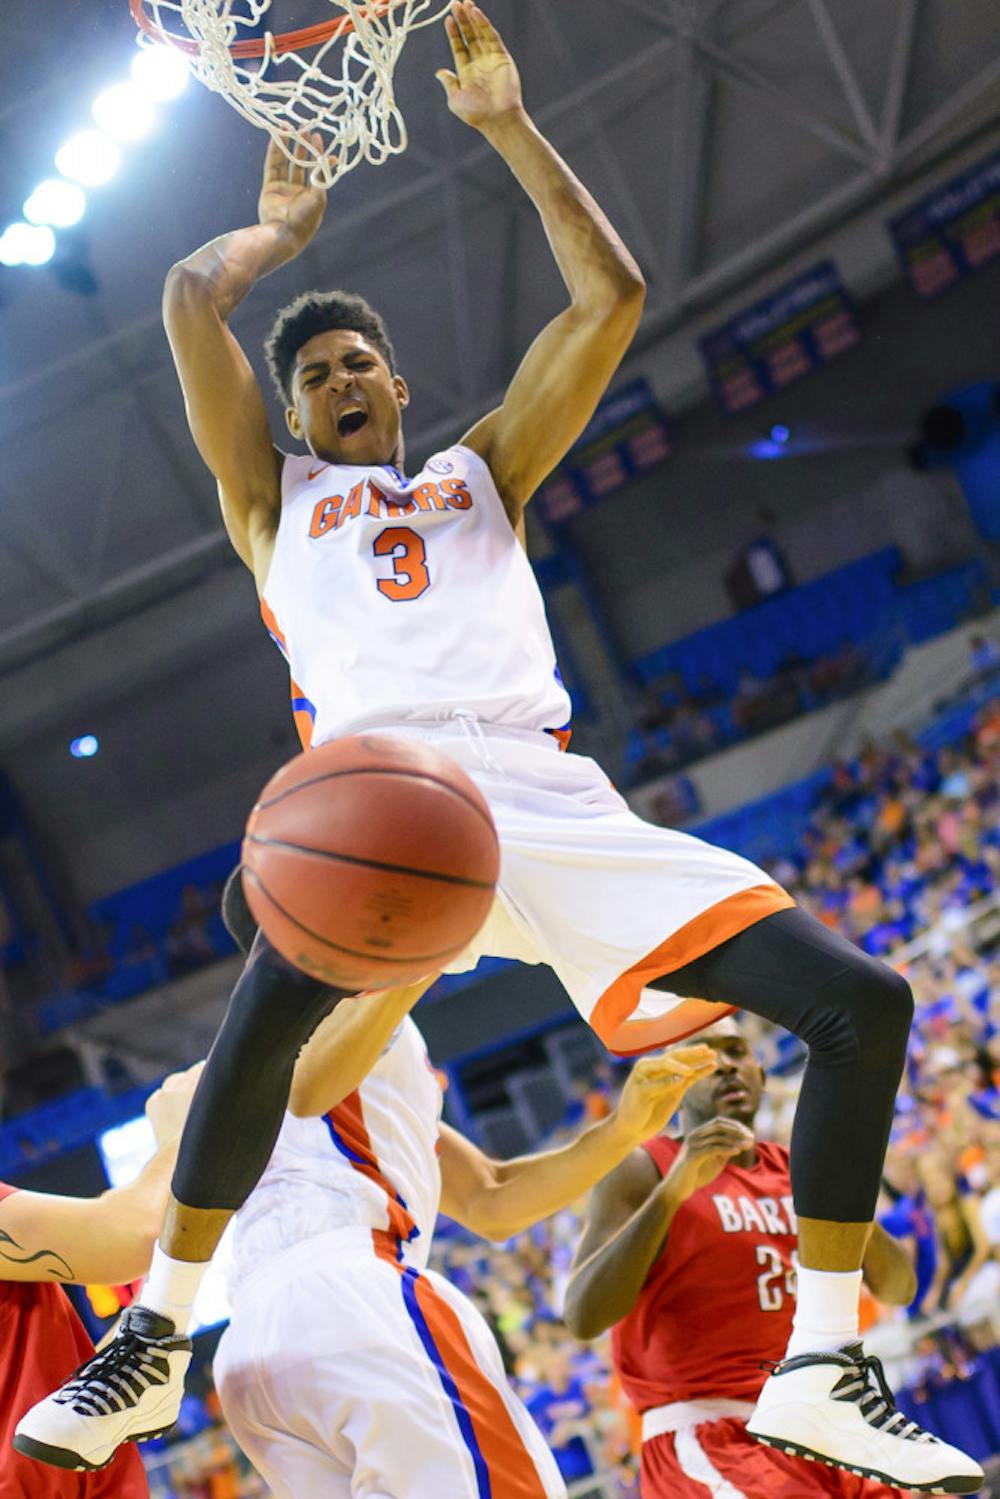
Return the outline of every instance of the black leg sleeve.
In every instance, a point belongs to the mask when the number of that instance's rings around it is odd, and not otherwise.
[[[343,995],[297,970],[280,957],[261,933],[256,936],[247,964],[235,988],[194,1097],[182,1139],[172,1185],[173,1195],[181,1203],[194,1208],[234,1210],[240,1207],[256,1185],[272,1153],[288,1101],[294,1066],[299,1050]]]
[[[692,963],[658,980],[655,987],[679,994],[734,1005],[786,1028],[806,1042],[810,1049],[791,1140],[791,1173],[796,1209],[800,1216],[844,1222],[863,1222],[873,1217],[913,1010],[912,994],[905,979],[796,907],[767,917]]]

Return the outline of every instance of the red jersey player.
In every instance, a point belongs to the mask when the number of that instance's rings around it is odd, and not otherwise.
[[[89,1200],[23,1191],[0,1182],[0,1499],[146,1499],[149,1489],[137,1448],[122,1448],[109,1468],[88,1474],[41,1467],[10,1448],[14,1426],[26,1409],[91,1356],[94,1347],[61,1286],[70,1283],[120,1284],[139,1278],[147,1269],[166,1200],[179,1137],[200,1067],[173,1077],[147,1101],[147,1111],[161,1149],[135,1182]]]
[[[613,1325],[614,1361],[625,1392],[642,1417],[641,1493],[644,1499],[704,1499],[707,1492],[737,1499],[803,1499],[814,1494],[850,1499],[897,1499],[900,1491],[763,1446],[747,1434],[744,1426],[766,1377],[765,1362],[781,1360],[788,1342],[795,1302],[796,1230],[786,1147],[755,1139],[751,1128],[763,1094],[764,1074],[736,1023],[729,1018],[699,1036],[717,1050],[718,1070],[689,1090],[683,1103],[684,1138],[657,1137],[633,1153],[594,1191],[567,1293],[565,1320],[576,1336],[591,1338]],[[914,1296],[915,1273],[903,1249],[876,1224],[864,1261],[865,1280],[878,1299],[903,1306]]]

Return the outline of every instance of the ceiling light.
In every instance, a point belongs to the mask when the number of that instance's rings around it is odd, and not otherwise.
[[[134,82],[129,81],[111,86],[98,95],[90,109],[97,126],[119,141],[133,141],[145,135],[152,129],[155,122],[155,112],[151,102],[144,91]]]
[[[776,424],[770,430],[770,438],[772,442],[782,445],[787,444],[791,435],[790,430],[785,424]]]
[[[160,44],[144,46],[133,59],[130,71],[134,81],[148,97],[158,102],[167,102],[182,93],[186,87],[190,76],[188,65],[182,54],[173,46]]]
[[[0,239],[0,263],[10,267],[21,265],[41,266],[51,258],[55,250],[55,237],[50,227],[17,221],[7,227]]]
[[[87,734],[73,739],[70,744],[70,753],[75,758],[89,758],[95,756],[99,749],[99,742],[96,736],[92,734]]]
[[[86,197],[81,187],[75,182],[52,178],[44,181],[37,186],[23,205],[24,216],[29,223],[37,225],[49,225],[59,228],[66,228],[78,222],[86,209]]]
[[[55,164],[63,176],[86,186],[100,186],[109,180],[117,170],[121,160],[120,149],[110,137],[98,130],[85,130],[71,137],[56,154]]]

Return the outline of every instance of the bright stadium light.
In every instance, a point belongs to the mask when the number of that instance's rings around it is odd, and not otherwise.
[[[21,265],[39,266],[51,259],[56,246],[55,236],[51,228],[17,221],[6,228],[0,239],[0,263],[9,267]]]
[[[70,227],[81,219],[86,207],[86,197],[81,187],[75,182],[54,178],[44,180],[37,186],[23,205],[24,218],[33,225],[49,225],[56,228]]]
[[[70,753],[75,758],[89,758],[95,756],[99,749],[99,742],[96,736],[92,734],[87,734],[73,739],[70,744]]]
[[[114,141],[101,131],[91,129],[79,132],[68,140],[57,153],[55,159],[56,166],[63,176],[85,186],[94,187],[102,185],[112,177],[120,165],[121,153]]]
[[[134,81],[148,97],[158,102],[166,102],[180,95],[186,87],[190,76],[188,65],[182,54],[174,47],[162,44],[143,47],[133,59],[130,71]]]
[[[135,82],[130,81],[110,86],[97,96],[90,110],[96,124],[109,135],[120,141],[134,141],[149,133],[155,122],[155,112],[149,98]]]

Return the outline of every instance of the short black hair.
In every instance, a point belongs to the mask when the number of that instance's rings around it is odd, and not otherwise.
[[[359,333],[379,352],[392,374],[396,373],[395,353],[382,318],[361,295],[339,291],[325,292],[311,291],[301,295],[279,312],[264,345],[270,371],[280,395],[287,404],[291,402],[291,380],[296,354],[301,347],[317,334],[331,330],[344,329]]]

